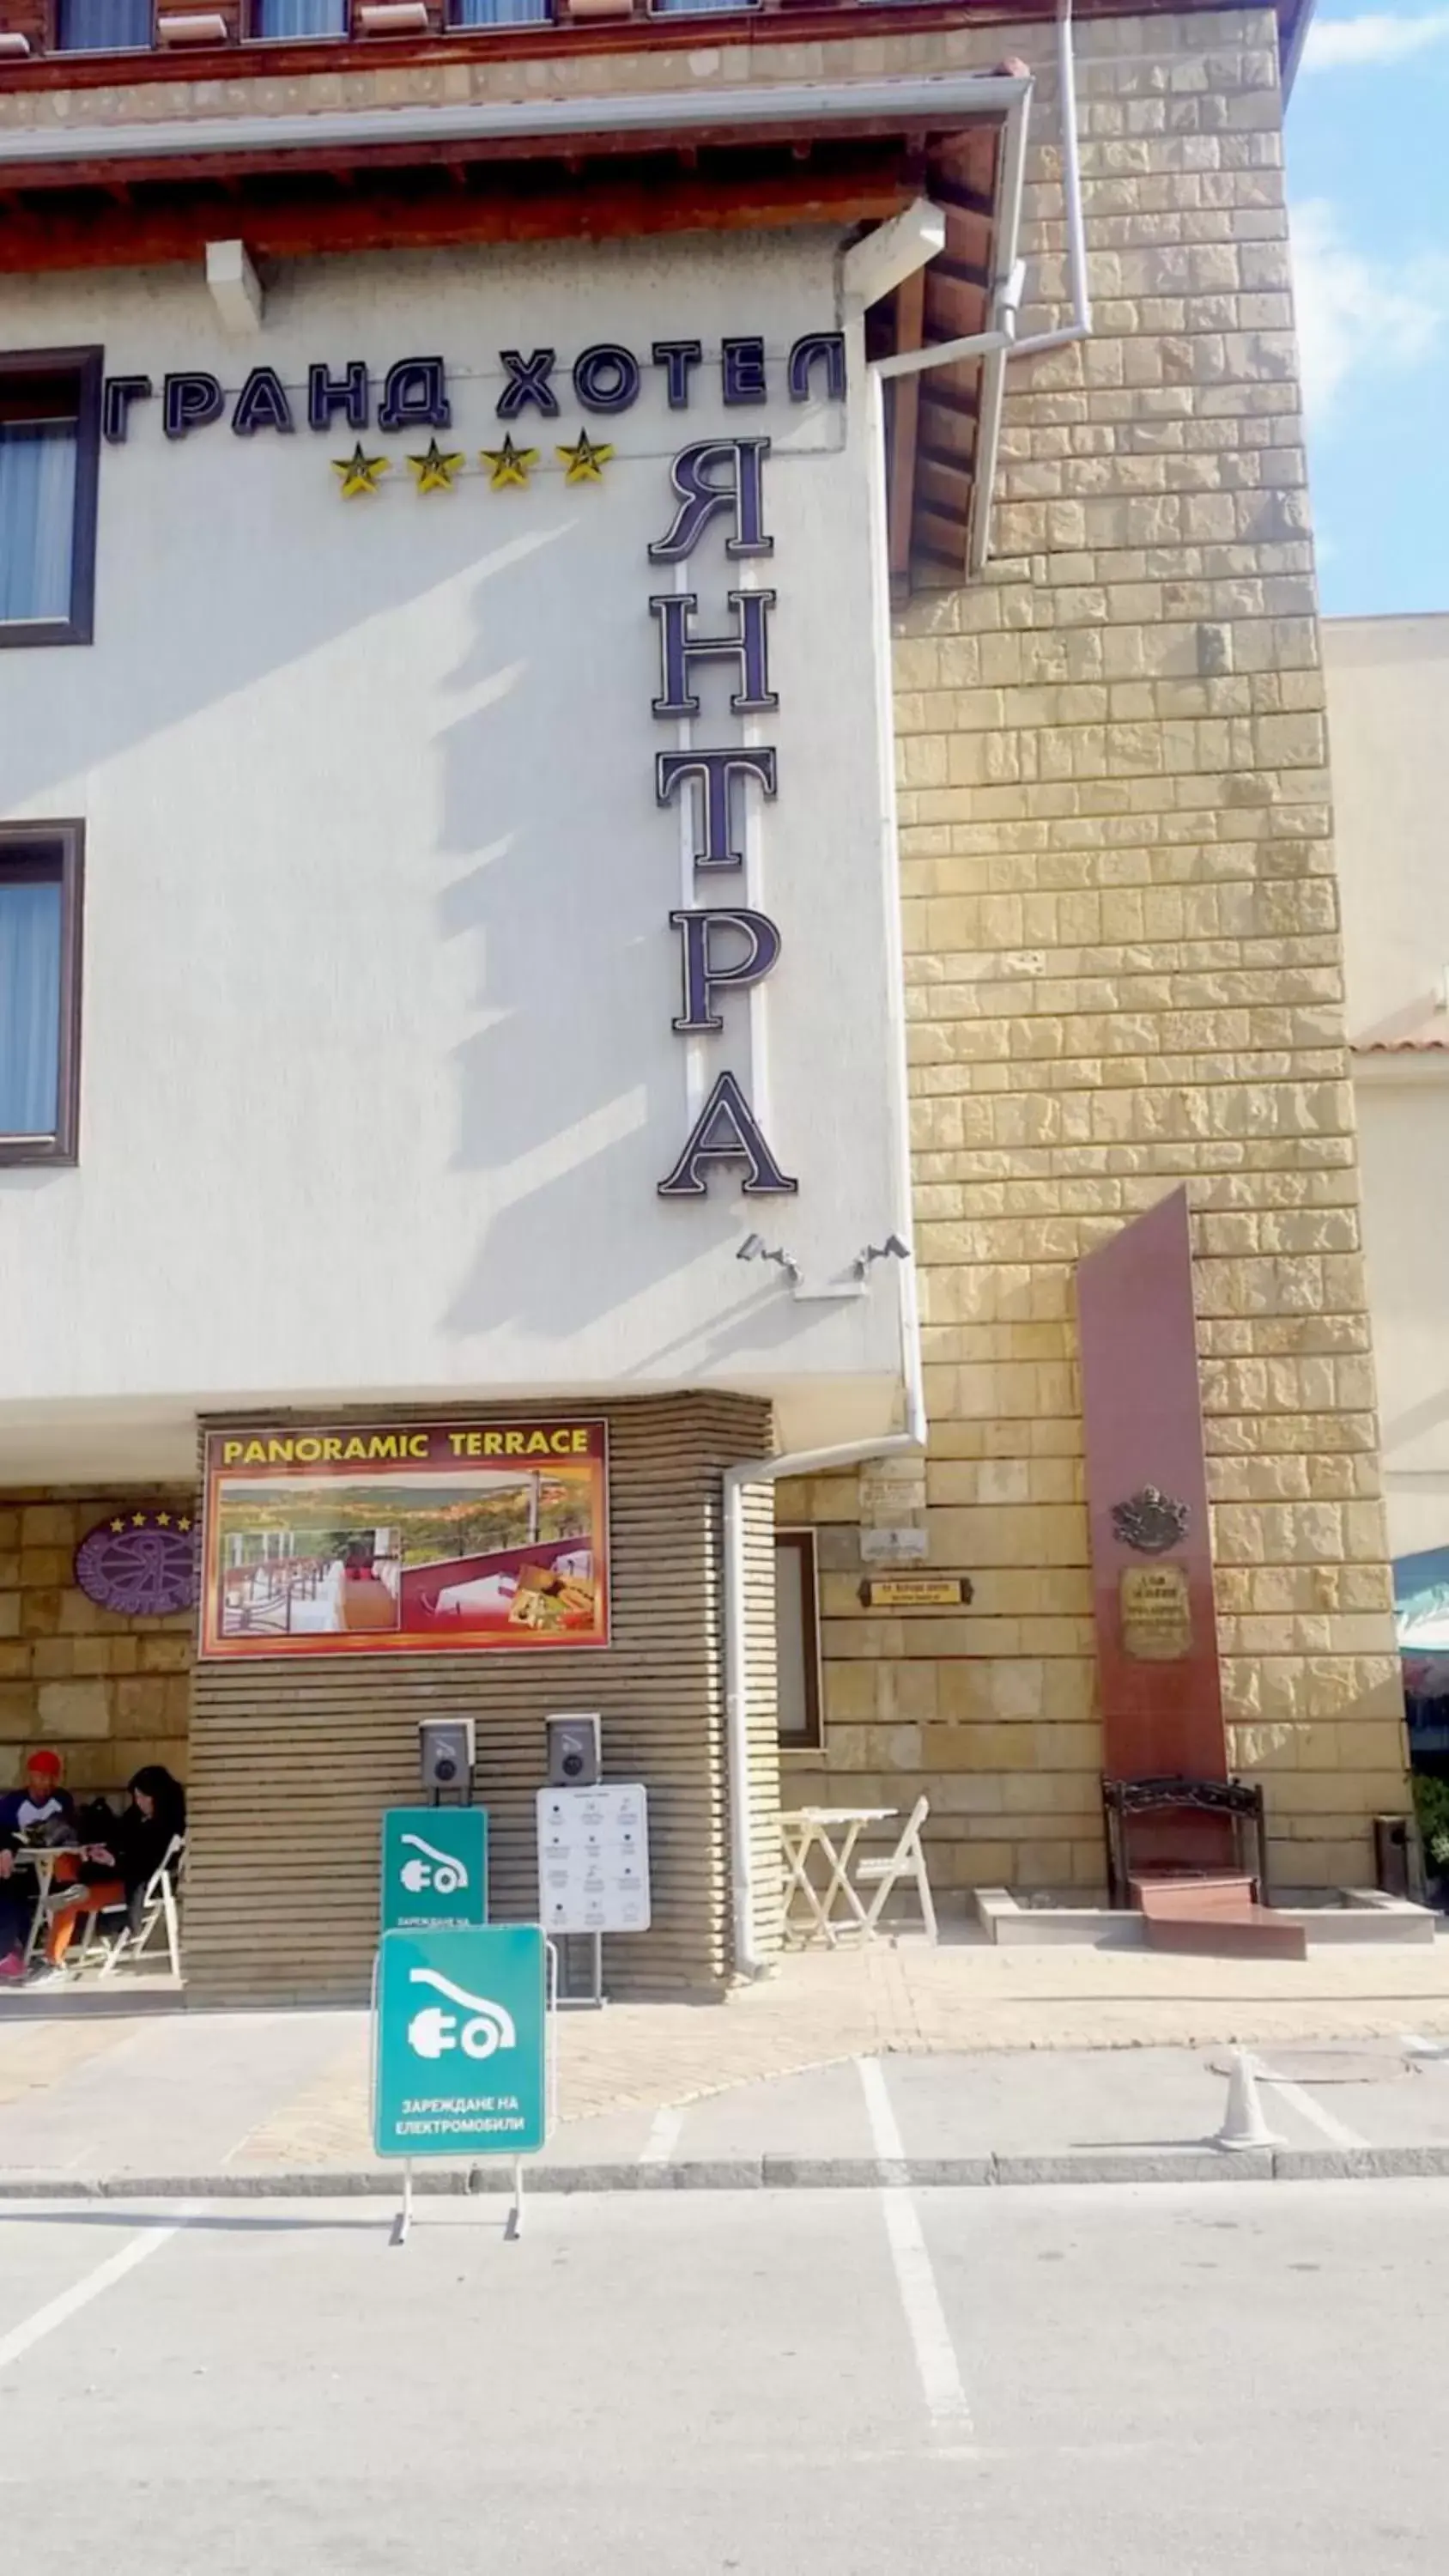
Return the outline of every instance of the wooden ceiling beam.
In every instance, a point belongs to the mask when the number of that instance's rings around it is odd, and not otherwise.
[[[754,178],[746,192],[731,174],[657,172],[595,185],[529,192],[450,188],[417,195],[371,190],[322,198],[260,197],[234,210],[253,257],[289,258],[399,248],[657,235],[692,229],[754,230],[814,222],[836,225],[887,219],[911,200],[899,174],[811,168]],[[0,230],[0,274],[95,269],[192,260],[215,234],[216,206],[202,195],[149,203],[141,195],[126,209],[101,199],[91,207],[46,205],[44,213],[16,213]]]
[[[414,142],[360,146],[291,144],[243,152],[205,145],[205,120],[197,120],[189,130],[197,148],[152,158],[126,156],[127,184],[173,187],[215,183],[231,176],[244,184],[262,178],[292,182],[345,169],[361,186],[380,185],[436,167],[438,153]],[[687,140],[687,147],[714,160],[732,154],[740,166],[735,176],[749,184],[756,170],[803,145],[823,161],[838,167],[889,158],[897,169],[921,155],[939,135],[885,114],[842,128],[809,119],[765,134],[757,127],[698,127],[672,144],[661,135],[648,158],[657,163]],[[449,138],[446,157],[460,163],[547,172],[563,165],[639,163],[648,150],[636,132],[605,129],[572,137],[567,145],[541,146],[537,135]],[[116,162],[105,157],[27,163],[24,185],[34,190],[105,186],[116,174]]]
[[[990,197],[977,190],[950,183],[933,170],[928,183],[933,201],[947,210],[956,210],[990,222],[994,219],[994,206]]]

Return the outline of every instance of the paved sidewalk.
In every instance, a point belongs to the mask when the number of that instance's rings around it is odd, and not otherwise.
[[[1449,2163],[1449,2065],[1409,2075],[1399,2042],[1405,2032],[1449,2037],[1449,1946],[1333,1954],[1303,1963],[1221,1962],[1073,1949],[1030,1951],[908,1941],[861,1951],[804,1954],[728,2005],[630,2004],[560,2016],[560,2130],[548,2162],[581,2174],[741,2167],[738,2179],[786,2179],[781,2166],[834,2161],[842,2180],[872,2174],[881,2143],[869,2133],[857,2060],[890,2060],[892,2092],[908,2107],[900,2152],[923,2167],[948,2161],[1198,2149],[1220,2124],[1224,2082],[1205,2063],[1233,2040],[1289,2051],[1313,2042],[1387,2044],[1352,2050],[1354,2091],[1373,2109],[1338,2119],[1357,2152],[1410,2151]],[[141,2176],[275,2187],[277,2177],[363,2177],[378,2170],[368,2135],[368,2027],[363,2013],[315,2011],[51,2018],[19,2012],[0,2018],[0,2190],[49,2177],[74,2187]],[[1324,2151],[1344,2141],[1300,2113],[1279,2126],[1287,2151]]]

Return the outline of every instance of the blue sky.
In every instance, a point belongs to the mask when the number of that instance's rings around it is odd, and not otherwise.
[[[1449,610],[1449,18],[1449,5],[1419,5],[1370,14],[1338,0],[1320,0],[1288,110],[1287,149],[1299,328],[1302,341],[1312,494],[1323,608],[1330,615]]]

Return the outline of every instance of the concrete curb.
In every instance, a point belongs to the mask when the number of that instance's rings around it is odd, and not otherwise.
[[[1114,2184],[1152,2182],[1204,2183],[1265,2182],[1274,2179],[1273,2150],[1263,2149],[1223,2151],[1206,2145],[1173,2149],[1152,2149],[1135,2153],[1130,2149],[1087,2150],[1043,2155],[995,2155],[993,2181],[1011,2186],[1085,2182]],[[1449,2156],[1446,2152],[1445,2169],[1449,2173]]]
[[[1449,2174],[1449,2148],[1432,2144],[1419,2147],[1279,2150],[1274,2153],[1275,2178],[1289,2181],[1400,2178]]]
[[[528,2166],[528,2195],[906,2187],[914,2189],[1369,2180],[1449,2176],[1449,2145],[1224,2151],[1201,2145],[1174,2149],[1109,2149],[1029,2155],[1012,2153],[890,2161],[765,2155],[644,2165],[625,2161]],[[101,2176],[0,2174],[0,2204],[36,2201],[308,2199],[399,2196],[400,2170],[368,2167]],[[418,2195],[454,2197],[502,2194],[511,2188],[511,2170],[502,2160],[497,2166],[415,2170],[414,2189]]]

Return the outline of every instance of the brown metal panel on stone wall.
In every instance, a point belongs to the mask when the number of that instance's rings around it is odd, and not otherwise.
[[[1114,1779],[1183,1774],[1222,1781],[1227,1771],[1219,1670],[1187,1192],[1179,1187],[1086,1254],[1076,1269],[1087,1495],[1103,1726],[1103,1769]],[[1174,1580],[1182,1598],[1176,1619]]]
[[[418,1800],[417,1721],[426,1717],[473,1715],[478,1735],[477,1799],[489,1810],[491,1904],[499,1920],[536,1916],[534,1793],[543,1778],[544,1716],[554,1710],[600,1710],[608,1776],[647,1782],[655,1924],[649,1935],[605,1942],[605,1977],[614,1988],[720,1986],[730,1971],[720,1522],[723,1467],[770,1449],[769,1407],[731,1394],[697,1394],[605,1408],[610,1425],[613,1642],[609,1650],[373,1657],[197,1667],[192,1728],[192,1858],[185,1913],[187,1991],[197,2001],[360,1999],[366,1995],[378,1925],[379,1820],[385,1807]],[[773,1570],[758,1507],[748,1511],[746,1611],[753,1724],[774,1731]],[[455,1409],[458,1421],[522,1419],[516,1407]]]

